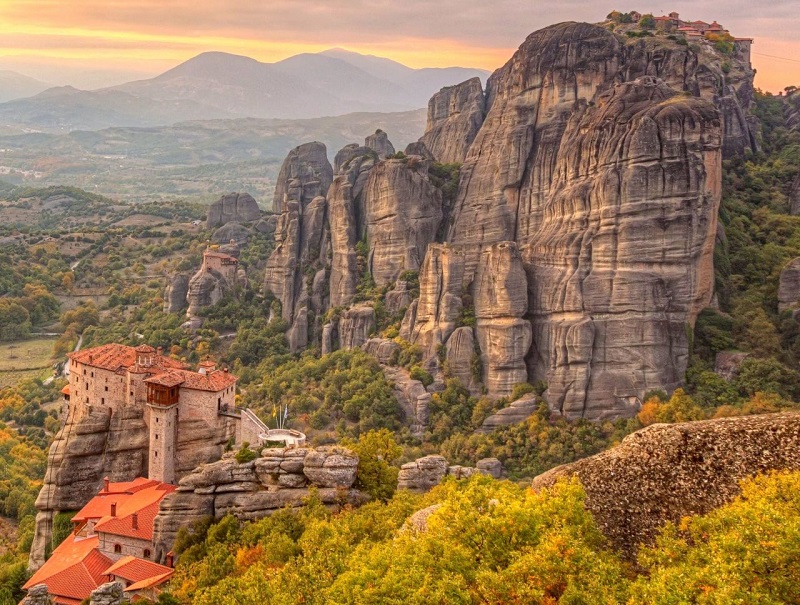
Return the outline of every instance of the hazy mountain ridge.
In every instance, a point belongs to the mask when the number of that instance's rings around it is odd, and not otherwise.
[[[151,79],[135,81],[104,89],[84,91],[69,87],[51,88],[32,97],[0,104],[0,122],[19,127],[57,131],[90,130],[121,126],[165,126],[179,121],[235,118],[300,119],[340,115],[356,112],[397,112],[424,107],[431,95],[444,86],[456,84],[471,77],[487,78],[488,72],[470,68],[413,69],[388,59],[361,55],[339,49],[316,54],[300,54],[275,63],[263,63],[248,57],[218,52],[203,53]]]

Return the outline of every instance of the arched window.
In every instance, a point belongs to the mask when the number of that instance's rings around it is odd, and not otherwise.
[[[120,544],[115,544],[114,547],[114,553],[118,554],[122,552],[122,548]]]
[[[146,548],[145,550],[144,548],[143,554],[144,558],[149,559],[151,556],[151,550]]]

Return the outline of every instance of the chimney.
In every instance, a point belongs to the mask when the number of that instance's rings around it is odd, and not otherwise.
[[[228,373],[228,368],[226,367],[223,369],[224,373]]]
[[[115,503],[114,501],[112,504],[111,502],[110,512],[110,516],[112,517],[116,517],[117,505],[116,501]]]
[[[104,484],[103,491],[107,493],[110,491],[110,482],[109,477],[105,476],[103,480]]]
[[[158,356],[162,356],[163,354],[163,347],[159,346],[158,348],[157,346],[157,354]]]
[[[137,530],[139,529],[138,518],[138,513],[133,513],[132,516],[132,529]]]
[[[171,551],[166,554],[166,558],[165,562],[166,566],[171,568],[174,567],[174,553],[175,552]]]

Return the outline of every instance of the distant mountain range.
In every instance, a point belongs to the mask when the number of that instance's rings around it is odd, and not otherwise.
[[[0,70],[0,103],[12,100],[33,96],[49,88],[50,85],[16,72],[7,70]]]
[[[275,63],[263,63],[248,57],[218,52],[203,53],[154,78],[91,91],[65,87],[30,89],[34,96],[8,101],[8,94],[0,105],[0,124],[8,129],[39,129],[49,131],[95,130],[109,127],[126,126],[139,127],[168,125],[180,121],[251,117],[294,119],[341,115],[354,112],[398,112],[425,107],[431,95],[441,88],[475,77],[485,80],[489,71],[459,67],[413,69],[389,59],[359,54],[341,49],[332,49],[318,54],[300,54]]]

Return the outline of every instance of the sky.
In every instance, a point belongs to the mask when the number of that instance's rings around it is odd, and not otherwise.
[[[303,52],[317,52],[335,47],[391,58],[412,67],[466,66],[493,70],[503,65],[529,33],[553,23],[569,20],[599,22],[613,9],[661,15],[677,10],[685,20],[719,21],[737,37],[754,37],[753,58],[757,87],[776,92],[788,85],[800,85],[800,0],[733,0],[653,1],[625,0],[631,4],[605,4],[590,0],[224,0],[0,0],[0,69],[11,69],[56,85],[70,84],[82,88],[95,88],[154,76],[204,51],[225,51],[272,62]]]

